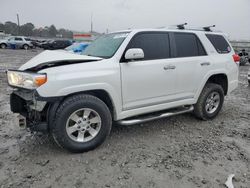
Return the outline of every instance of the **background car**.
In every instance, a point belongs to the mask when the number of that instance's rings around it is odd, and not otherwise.
[[[17,36],[13,37],[11,37],[4,40],[1,40],[0,43],[0,47],[3,49],[7,48],[18,49],[16,48],[26,49],[26,50],[30,48],[33,48],[33,44],[31,43],[31,39],[27,37]]]
[[[73,53],[81,54],[89,44],[87,43],[80,42],[76,42],[74,43],[70,46],[69,46],[66,48],[64,49],[66,50]]]
[[[249,63],[249,59],[248,54],[245,50],[246,49],[242,49],[238,54],[240,57],[240,65],[244,66],[248,61]]]
[[[45,49],[54,50],[59,49],[63,49],[71,45],[73,43],[69,40],[50,40],[50,41],[42,43],[41,46],[41,48]]]
[[[34,47],[34,48],[39,47],[41,47],[41,43],[46,42],[46,40],[35,39],[31,38],[31,42]]]

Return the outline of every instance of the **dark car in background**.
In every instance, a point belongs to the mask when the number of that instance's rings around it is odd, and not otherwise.
[[[54,50],[59,49],[63,49],[73,44],[72,43],[70,40],[49,40],[49,41],[42,43],[40,47],[44,49]]]
[[[34,48],[39,47],[40,48],[42,43],[45,42],[46,42],[46,40],[36,39],[32,38],[30,39],[32,44],[34,47]]]
[[[248,62],[250,62],[249,59],[249,54],[245,51],[247,50],[243,49],[237,54],[240,56],[240,65],[244,65],[243,66]]]

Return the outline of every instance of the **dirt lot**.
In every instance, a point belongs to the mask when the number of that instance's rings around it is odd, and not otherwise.
[[[215,120],[206,122],[195,119],[191,114],[187,114],[139,125],[124,127],[117,125],[113,127],[111,134],[105,143],[96,150],[81,154],[71,154],[57,147],[46,134],[42,136],[31,134],[18,128],[16,115],[10,112],[9,105],[9,94],[12,90],[7,86],[4,72],[0,72],[0,183],[1,187],[77,187],[154,187],[183,188],[205,187],[210,188],[225,187],[224,184],[229,174],[235,174],[234,184],[236,188],[250,188],[250,90],[246,77],[249,66],[240,67],[240,81],[239,88],[226,98],[223,109]],[[39,51],[10,50],[0,50],[0,69],[6,68],[16,68],[32,57],[39,53]]]

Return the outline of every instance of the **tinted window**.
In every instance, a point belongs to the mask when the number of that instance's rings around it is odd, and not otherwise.
[[[200,41],[197,37],[196,35],[189,33],[174,33],[174,35],[176,46],[176,56],[179,57],[186,57],[199,56],[206,55],[206,53]]]
[[[15,36],[15,40],[18,41],[22,41],[22,38],[16,37]]]
[[[231,50],[230,46],[223,36],[221,35],[210,34],[206,34],[207,37],[219,54],[220,53],[229,53]]]
[[[141,48],[144,52],[144,60],[160,59],[169,58],[170,56],[169,37],[170,36],[166,33],[142,33],[134,36],[134,37],[129,44],[127,49],[134,48]]]

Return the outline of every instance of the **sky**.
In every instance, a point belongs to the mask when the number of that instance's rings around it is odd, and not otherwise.
[[[190,27],[195,28],[210,25],[216,25],[216,29],[227,33],[230,39],[245,40],[250,40],[250,0],[0,0],[0,22],[8,21],[17,22],[16,15],[18,12],[20,19],[20,24],[31,22],[37,27],[49,26],[53,24],[58,28],[64,28],[76,31],[90,31],[91,19],[91,13],[93,18],[93,29],[98,32],[114,31],[132,28],[151,28],[166,27],[187,22]]]

